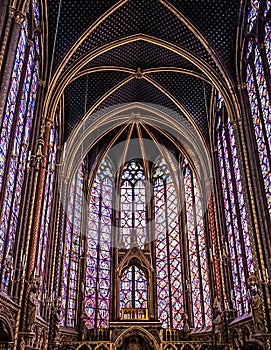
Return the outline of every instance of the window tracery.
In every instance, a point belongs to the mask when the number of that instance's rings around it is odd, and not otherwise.
[[[19,217],[25,172],[26,166],[29,161],[29,142],[32,129],[36,100],[38,89],[38,82],[40,71],[40,37],[38,32],[40,13],[38,1],[32,1],[30,5],[28,13],[21,27],[9,90],[6,104],[1,126],[0,147],[0,189],[2,193],[3,206],[1,211],[0,232],[0,260],[7,258],[13,259],[13,251],[16,240],[17,228]],[[5,273],[2,282],[2,289],[7,293],[10,280],[10,275]]]
[[[209,280],[207,263],[205,235],[203,221],[202,205],[200,197],[197,183],[187,162],[183,169],[183,176],[179,178],[185,201],[183,209],[185,213],[185,222],[182,228],[180,225],[179,212],[179,200],[177,197],[177,192],[169,170],[164,160],[160,160],[155,165],[153,173],[155,217],[157,291],[158,299],[158,318],[163,323],[163,327],[182,328],[182,317],[185,312],[184,299],[184,294],[189,292],[193,307],[193,318],[192,322],[194,327],[199,327],[210,324],[211,318]],[[188,241],[189,251],[189,260],[186,262],[183,254],[185,248],[183,245],[185,241]],[[191,273],[186,276],[183,266]]]
[[[226,253],[230,258],[232,284],[231,295],[231,301],[238,314],[241,315],[249,310],[248,297],[248,293],[246,283],[249,273],[254,272],[251,243],[250,240],[248,226],[248,220],[246,211],[238,157],[237,153],[236,140],[232,124],[228,120],[224,114],[224,122],[221,117],[223,106],[218,112],[217,127],[217,146],[219,167],[223,199],[226,227],[226,238],[225,247]]]
[[[120,237],[120,243],[126,250],[133,246],[138,246],[143,250],[147,235],[146,228],[146,191],[145,176],[143,168],[139,162],[131,161],[124,166],[122,173],[122,179],[120,200],[121,212]]]
[[[113,182],[113,169],[108,159],[104,159],[101,163],[91,187],[89,207],[89,225],[87,241],[86,276],[85,309],[87,316],[86,326],[89,328],[105,328],[109,326],[110,290],[111,253],[112,210]]]
[[[65,237],[64,256],[63,276],[62,285],[62,325],[69,327],[74,327],[76,323],[76,318],[78,297],[78,272],[80,261],[81,247],[80,242],[81,238],[82,212],[84,197],[83,193],[84,185],[84,162],[79,167],[77,172],[74,177],[71,184],[68,207],[67,210],[67,216]]]
[[[267,18],[267,15],[270,10],[270,1],[266,1],[265,5],[263,25],[264,37],[263,41],[264,45],[261,45],[261,40],[258,36],[259,29],[255,28],[251,33],[251,37],[249,39],[246,57],[247,61],[246,75],[246,79],[249,103],[250,103],[251,115],[254,128],[256,142],[258,149],[258,153],[266,196],[268,210],[271,218],[271,149],[270,145],[271,137],[271,125],[270,116],[271,112],[270,99],[270,87],[268,87],[268,81],[270,81],[271,61],[271,43],[270,19]],[[259,11],[254,15],[258,18],[261,16]],[[269,67],[269,71],[265,68],[265,67]],[[253,7],[253,1],[251,5]]]

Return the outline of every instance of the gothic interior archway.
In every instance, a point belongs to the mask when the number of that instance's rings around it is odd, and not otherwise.
[[[271,337],[271,121],[271,0],[26,0],[1,0],[0,13],[0,322],[0,339],[15,350],[57,350],[61,349],[118,350],[199,350],[215,348],[240,350],[253,344],[268,348]]]

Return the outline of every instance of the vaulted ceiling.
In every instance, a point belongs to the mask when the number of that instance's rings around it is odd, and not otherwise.
[[[222,80],[226,77],[235,83],[235,56],[236,38],[240,4],[240,0],[132,0],[125,1],[106,0],[49,0],[48,5],[49,35],[49,50],[51,77],[59,73],[60,80],[69,82],[64,90],[65,106],[65,138],[67,138],[89,109],[93,112],[103,108],[127,102],[137,102],[150,103],[166,107],[182,115],[196,125],[204,140],[208,143],[208,116],[213,84],[211,77],[216,76]]]

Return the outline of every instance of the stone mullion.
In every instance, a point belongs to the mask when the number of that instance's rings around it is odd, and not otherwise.
[[[189,249],[188,238],[187,226],[186,207],[185,193],[184,176],[184,168],[180,162],[179,174],[180,202],[181,203],[179,224],[180,238],[180,242],[182,242],[181,247],[181,253],[183,258],[181,260],[183,274],[182,278],[183,282],[183,287],[184,295],[183,299],[184,305],[184,311],[188,316],[189,324],[191,328],[193,326],[194,320],[192,304],[191,288],[190,287],[191,283],[190,272]]]
[[[268,281],[265,265],[265,257],[269,255],[264,246],[267,246],[264,235],[260,235],[259,220],[256,208],[256,199],[252,184],[252,177],[248,159],[248,152],[245,135],[245,126],[243,120],[239,119],[235,128],[238,136],[236,139],[238,155],[241,161],[239,163],[241,174],[245,174],[246,182],[245,184],[243,180],[243,190],[245,201],[245,206],[248,217],[248,225],[253,258],[255,273],[261,282],[261,286],[264,296],[265,305],[267,309],[270,309],[270,295],[268,289],[264,287],[268,284]],[[244,83],[241,90],[242,97],[247,100],[243,93],[246,86]],[[269,317],[265,317],[266,327],[270,325]],[[255,183],[259,182],[255,178]],[[268,315],[267,311],[264,315]],[[242,152],[238,151],[242,149]]]
[[[2,189],[0,196],[0,214],[2,215],[5,204],[5,196],[9,173],[10,164],[9,160],[11,159],[15,142],[16,131],[17,127],[21,101],[23,95],[24,83],[26,78],[27,70],[28,65],[30,57],[30,49],[34,42],[27,40],[27,46],[25,52],[25,59],[24,59],[22,72],[18,93],[16,99],[16,103],[14,111],[14,117],[12,123],[9,143],[8,144],[6,158],[4,168],[3,180]],[[26,109],[23,118],[25,123],[28,108],[28,103],[30,95],[29,92],[27,96]],[[30,87],[31,83],[33,77],[32,75],[30,81]],[[23,138],[23,131],[21,135],[21,141]],[[15,172],[17,173],[18,168]],[[21,145],[20,148],[21,151]]]
[[[2,58],[2,63],[0,60],[1,78],[0,101],[0,123],[2,120],[5,106],[9,91],[11,76],[12,76],[14,61],[16,54],[19,36],[22,24],[24,20],[25,16],[21,13],[17,11],[10,10],[9,15],[10,18],[7,23],[8,28],[6,28],[5,38],[6,42],[3,42],[4,48],[2,45],[2,50],[0,54],[4,55]],[[14,22],[12,20],[14,15]],[[1,55],[0,58],[1,61]]]
[[[214,184],[216,205],[216,217],[219,217],[223,219],[217,220],[218,229],[218,233],[219,232],[223,233],[219,235],[218,240],[219,245],[220,249],[220,255],[219,257],[222,280],[223,289],[223,295],[224,303],[230,299],[230,290],[233,289],[233,283],[231,271],[232,267],[226,250],[225,251],[225,246],[227,243],[227,229],[225,223],[226,219],[225,218],[225,212],[223,199],[224,195],[222,191],[222,185],[219,180],[215,180]],[[214,179],[220,179],[220,165],[218,161],[218,154],[217,147],[214,147],[212,159],[213,166],[214,172]]]
[[[5,34],[4,29],[6,32],[6,28],[11,26],[8,23],[11,18],[10,13],[10,11],[13,9],[8,8],[9,2],[8,0],[3,0],[1,1],[0,16],[0,42],[4,43],[5,41],[6,43],[6,39],[4,40],[3,41]],[[1,58],[0,60],[1,62]],[[2,52],[2,49],[1,50]]]
[[[243,118],[242,123],[243,136],[246,141],[247,153],[249,157],[249,163],[247,160],[245,167],[245,171],[250,168],[250,181],[247,181],[248,190],[251,209],[251,213],[252,227],[256,228],[251,232],[255,232],[255,236],[258,240],[257,236],[261,231],[261,238],[263,241],[262,248],[266,256],[266,264],[270,274],[271,272],[271,266],[270,261],[271,257],[270,252],[271,252],[270,229],[270,218],[267,205],[266,204],[266,195],[259,157],[254,155],[259,153],[255,135],[254,125],[252,120],[248,95],[246,89],[246,84],[243,84],[240,88],[240,93],[244,102],[243,104],[245,111],[245,115],[248,117]]]
[[[27,258],[29,251],[30,231],[27,226],[31,226],[33,219],[35,203],[35,198],[38,181],[38,173],[40,160],[40,156],[36,155],[32,157],[30,173],[30,178],[32,181],[32,193],[29,193],[30,200],[29,205],[29,214],[27,222],[26,231],[28,228],[28,232],[26,232],[26,236],[24,244],[24,255],[23,259],[24,263]],[[25,266],[22,273],[20,288],[19,290],[18,303],[21,306],[17,315],[16,324],[14,345],[14,349],[17,349],[17,344],[19,349],[21,343],[25,343],[23,337],[24,331],[23,324],[23,320],[25,323],[27,316],[27,305],[24,304],[26,303],[25,292],[26,288],[30,281],[25,279]]]
[[[219,294],[216,288],[221,286],[217,286],[216,281],[217,272],[216,255],[212,253],[216,248],[216,242],[213,241],[214,237],[213,238],[213,233],[211,229],[210,217],[209,212],[211,205],[212,207],[211,181],[213,181],[209,178],[204,179],[204,184],[202,192],[202,198],[201,202],[202,208],[202,213],[205,213],[202,218],[204,227],[205,237],[207,249],[207,257],[208,275],[211,282],[209,286],[211,294],[211,300],[214,300],[215,296]],[[208,203],[208,199],[210,199],[209,201]]]
[[[261,283],[261,288],[263,293],[263,297],[266,310],[269,310],[271,305],[270,298],[270,294],[268,288],[268,277],[266,271],[266,267],[265,263],[268,258],[268,252],[265,247],[267,246],[266,242],[265,235],[260,233],[258,221],[258,217],[256,209],[255,196],[252,185],[246,145],[245,141],[243,121],[240,119],[236,128],[238,132],[238,136],[236,139],[237,147],[237,151],[242,149],[244,151],[239,153],[241,153],[243,162],[239,163],[241,174],[246,174],[246,179],[247,183],[243,186],[243,190],[245,201],[245,207],[247,212],[248,220],[248,225],[251,245],[252,251],[253,262],[256,276],[258,277]],[[266,331],[270,328],[270,320],[269,313],[265,311],[264,315]],[[252,224],[252,219],[254,224]]]
[[[18,235],[17,241],[18,243],[16,248],[15,261],[15,267],[23,262],[19,260],[19,255],[20,251],[23,251],[24,243],[24,234],[23,234],[26,230],[26,226],[28,221],[27,219],[28,217],[30,201],[29,201],[32,183],[32,175],[30,171],[30,156],[26,165],[25,176],[22,195],[21,197],[23,202],[21,206],[19,217],[18,226]],[[36,101],[37,108],[33,118],[32,125],[31,136],[29,140],[29,151],[33,149],[35,140],[37,139],[37,134],[39,130],[40,122],[40,118],[34,118],[39,115],[40,105],[40,98],[39,98]],[[14,297],[17,298],[18,296],[18,286],[15,286],[17,278],[15,274],[15,281],[13,281],[14,286],[13,287],[13,291],[15,291]],[[37,96],[40,97],[41,88],[40,83],[39,82],[39,87],[37,92]],[[13,293],[10,294],[13,295]]]
[[[58,310],[59,306],[60,308],[59,301],[61,297],[61,278],[63,271],[63,249],[65,237],[66,209],[67,210],[67,187],[68,182],[66,178],[65,180],[60,173],[59,176],[56,180],[58,183],[59,189],[58,200],[55,229],[53,249],[52,256],[52,262],[51,279],[50,283],[51,287],[51,295],[55,292],[56,298],[54,301],[54,305]],[[50,325],[49,338],[49,349],[52,349],[55,338],[54,329],[54,325],[52,321]],[[51,313],[51,319],[53,322],[53,313]],[[55,310],[53,307],[51,311]]]
[[[34,174],[33,179],[33,191],[31,197],[30,213],[29,216],[26,237],[25,251],[26,257],[26,273],[27,279],[23,280],[19,302],[21,306],[21,310],[18,314],[20,330],[21,332],[25,332],[27,327],[27,322],[28,300],[31,289],[35,284],[34,271],[36,258],[38,235],[40,226],[43,195],[44,185],[46,174],[46,162],[47,156],[51,124],[48,120],[44,129],[42,128],[41,134],[44,134],[44,137],[38,140],[38,147],[36,155],[32,157],[33,162],[33,166],[32,170]],[[21,339],[25,335],[21,333]]]

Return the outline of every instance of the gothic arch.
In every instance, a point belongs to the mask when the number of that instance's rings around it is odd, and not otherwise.
[[[159,345],[157,341],[153,335],[148,331],[145,329],[140,327],[134,326],[122,332],[117,338],[113,344],[113,348],[116,349],[120,349],[122,346],[125,340],[126,339],[133,336],[139,336],[143,338],[150,346],[153,350],[159,350]]]
[[[209,152],[205,143],[185,118],[178,116],[168,109],[150,104],[136,103],[128,103],[108,108],[102,112],[97,112],[92,115],[88,115],[87,119],[79,124],[69,138],[66,147],[65,152],[62,156],[61,166],[59,169],[61,175],[66,179],[71,179],[75,170],[79,165],[81,160],[100,138],[103,135],[113,129],[117,126],[127,124],[137,118],[136,114],[140,113],[140,121],[145,122],[151,125],[162,125],[163,129],[171,134],[174,129],[175,135],[182,145],[182,152],[186,153],[188,159],[191,159],[197,173],[199,180],[207,179],[211,177],[211,168]]]
[[[0,340],[3,341],[8,342],[12,342],[13,340],[13,333],[11,325],[8,319],[2,315],[0,315]]]

